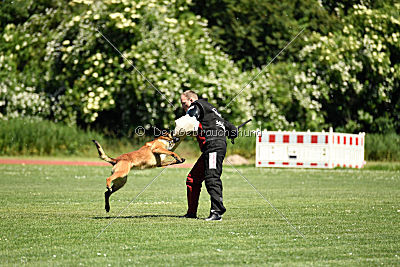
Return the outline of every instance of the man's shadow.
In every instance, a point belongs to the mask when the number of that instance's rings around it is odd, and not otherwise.
[[[147,218],[160,218],[164,217],[173,218],[184,218],[183,216],[173,215],[139,215],[135,216],[101,216],[91,217],[91,219],[130,219]]]

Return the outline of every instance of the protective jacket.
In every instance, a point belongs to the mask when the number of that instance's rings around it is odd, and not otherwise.
[[[196,118],[199,122],[198,134],[196,136],[200,147],[202,151],[205,144],[210,141],[215,140],[226,140],[226,137],[231,138],[237,138],[238,131],[236,127],[225,119],[223,119],[221,115],[214,106],[207,101],[207,99],[198,99],[192,103],[187,112],[188,115]]]

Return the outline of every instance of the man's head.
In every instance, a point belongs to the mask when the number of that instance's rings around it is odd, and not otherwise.
[[[187,111],[190,106],[194,101],[198,100],[198,96],[195,92],[191,90],[187,90],[181,94],[181,101],[182,107],[186,113]]]

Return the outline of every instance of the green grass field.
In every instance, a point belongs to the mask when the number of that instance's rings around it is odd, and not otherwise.
[[[114,219],[162,169],[135,171],[131,172],[126,186],[111,197],[111,213],[106,214],[103,208],[103,196],[106,178],[111,170],[106,167],[49,166],[29,165],[0,165],[2,189],[1,208],[0,265],[89,265],[110,266],[131,264],[152,265],[313,265],[400,265],[400,170],[352,170],[346,169],[324,170],[263,169],[251,167],[238,167],[243,174],[306,238],[301,237],[232,167],[226,165],[223,176],[225,204],[228,210],[221,222],[178,218],[186,212],[185,179],[188,169],[167,169],[118,218]],[[204,187],[200,201],[199,217],[208,217],[209,205],[208,195]],[[101,235],[97,237],[110,222],[114,222]]]

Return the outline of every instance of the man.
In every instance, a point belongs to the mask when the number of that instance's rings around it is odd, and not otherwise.
[[[207,102],[207,99],[199,99],[195,92],[188,90],[181,94],[181,104],[186,114],[197,119],[198,123],[197,138],[202,154],[188,175],[186,179],[188,208],[187,212],[183,217],[190,218],[197,218],[197,214],[198,202],[203,181],[205,181],[206,188],[210,196],[211,204],[210,216],[205,220],[210,221],[220,221],[226,210],[223,204],[222,189],[222,182],[220,178],[222,171],[222,165],[225,157],[227,144],[226,137],[233,139],[237,137],[237,128],[223,118],[214,106]]]

